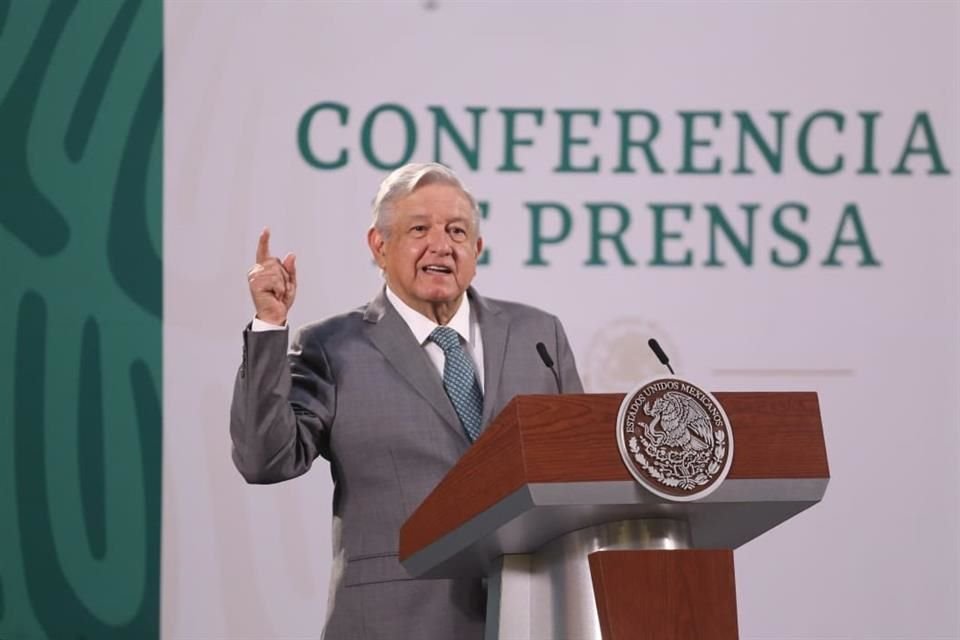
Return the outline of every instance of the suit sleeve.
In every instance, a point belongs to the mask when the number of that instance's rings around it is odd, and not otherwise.
[[[558,318],[554,317],[556,336],[558,360],[557,364],[560,380],[562,393],[583,393],[583,386],[577,368],[574,356],[569,344],[564,329]]]
[[[328,360],[319,342],[304,340],[302,333],[296,334],[287,353],[287,331],[251,332],[248,327],[244,332],[243,359],[235,381],[230,423],[233,462],[248,483],[265,484],[278,482],[299,476],[308,470],[318,455],[329,457],[329,430],[335,414],[336,388]]]

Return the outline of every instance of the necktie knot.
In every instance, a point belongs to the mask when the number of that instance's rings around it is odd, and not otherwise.
[[[437,326],[429,336],[429,339],[438,345],[444,352],[446,356],[454,349],[460,348],[460,337],[456,330],[446,326]]]

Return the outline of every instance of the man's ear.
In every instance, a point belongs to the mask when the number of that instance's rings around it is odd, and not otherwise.
[[[478,235],[476,246],[476,255],[479,259],[479,257],[482,253],[484,244],[483,242],[483,238],[479,236]]]
[[[381,233],[375,227],[371,227],[368,231],[367,238],[368,243],[373,259],[381,269],[385,266],[385,239]]]

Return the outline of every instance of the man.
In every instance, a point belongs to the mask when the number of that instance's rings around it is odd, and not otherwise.
[[[244,358],[236,379],[231,416],[234,464],[249,483],[276,483],[303,474],[319,454],[330,461],[335,482],[333,531],[334,561],[325,637],[329,640],[481,640],[483,633],[485,595],[479,579],[412,580],[397,560],[399,527],[466,450],[486,424],[518,393],[581,392],[581,383],[563,330],[557,318],[525,305],[483,298],[471,286],[481,248],[478,205],[453,172],[439,164],[414,164],[401,167],[385,179],[374,202],[374,221],[368,232],[368,245],[384,276],[386,286],[371,302],[357,310],[300,328],[287,351],[286,319],[298,289],[294,255],[280,259],[270,255],[268,230],[260,236],[255,265],[247,276],[257,316],[244,333]],[[541,361],[534,346],[541,341],[556,358],[559,383]]]

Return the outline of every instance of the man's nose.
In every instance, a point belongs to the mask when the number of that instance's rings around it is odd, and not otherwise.
[[[431,227],[427,236],[429,249],[433,252],[437,253],[446,254],[451,251],[450,239],[445,229],[441,227]]]

